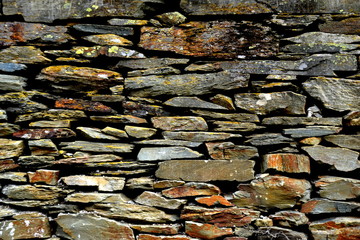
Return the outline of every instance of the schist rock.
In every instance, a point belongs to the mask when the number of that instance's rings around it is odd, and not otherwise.
[[[41,64],[50,63],[51,61],[50,59],[46,58],[43,52],[39,49],[32,46],[11,46],[11,47],[4,49],[3,48],[0,52],[0,61],[3,62],[22,64]]]

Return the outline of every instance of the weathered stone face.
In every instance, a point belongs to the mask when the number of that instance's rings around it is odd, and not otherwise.
[[[341,200],[354,199],[360,196],[360,180],[348,178],[343,178],[332,176],[324,176],[315,182],[315,187],[316,187],[320,188],[318,192],[320,196],[328,199],[335,200]]]
[[[352,212],[359,211],[360,205],[359,203],[355,202],[350,202],[336,201],[325,199],[311,199],[311,200],[307,202],[302,205],[301,212],[308,214],[312,214],[314,215],[318,214],[331,213],[335,214],[339,213],[343,214]]]
[[[216,186],[211,184],[190,182],[181,186],[173,187],[162,191],[162,193],[165,197],[172,198],[179,198],[195,196],[202,196],[217,195],[221,193],[221,190]]]
[[[51,60],[45,57],[43,52],[39,49],[31,46],[12,46],[12,47],[5,49],[1,50],[0,53],[0,61],[3,62],[7,62],[23,64],[42,64],[51,62]]]
[[[212,158],[218,160],[233,160],[237,159],[244,160],[259,156],[258,155],[258,151],[257,148],[249,146],[235,145],[234,143],[230,142],[215,142],[213,143],[206,143],[206,146],[211,157]]]
[[[178,27],[167,28],[143,27],[140,43],[141,47],[148,50],[169,51],[188,56],[220,58],[238,58],[239,54],[251,57],[267,57],[272,56],[278,52],[278,41],[274,34],[269,28],[259,24],[252,24],[248,22],[244,22],[240,24],[233,21],[214,21],[209,23],[201,22],[191,22],[183,24]]]
[[[9,220],[0,222],[0,233],[2,233],[1,237],[4,239],[19,239],[42,238],[47,238],[51,237],[51,230],[48,218],[46,217],[39,217],[35,218],[27,218],[16,220]]]
[[[208,127],[206,122],[203,118],[199,117],[193,117],[191,116],[187,117],[183,116],[185,117],[153,117],[151,120],[155,128],[159,128],[162,130],[176,131],[179,130],[195,130],[204,131],[208,130]]]
[[[230,228],[220,228],[210,224],[206,224],[194,222],[187,221],[186,223],[185,221],[185,230],[186,234],[192,237],[194,237],[204,239],[212,239],[228,235],[232,235],[234,231]]]
[[[0,159],[5,159],[15,157],[17,157],[21,155],[24,149],[24,145],[23,141],[19,140],[20,141],[14,141],[7,139],[0,139]]]
[[[336,239],[343,238],[352,239],[356,239],[360,234],[359,225],[360,227],[360,219],[355,217],[332,217],[334,218],[329,218],[312,222],[309,227],[312,234],[315,240],[322,240],[330,237]]]
[[[307,156],[303,155],[293,154],[269,154],[264,156],[264,158],[262,166],[265,171],[268,170],[272,170],[272,169],[277,171],[291,173],[310,173],[310,160]]]

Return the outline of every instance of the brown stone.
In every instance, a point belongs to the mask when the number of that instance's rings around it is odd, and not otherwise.
[[[125,203],[131,201],[128,197],[121,193],[116,194],[112,193],[108,193],[88,192],[84,193],[80,192],[76,193],[73,193],[69,195],[65,198],[65,201],[69,202],[86,203],[113,203]]]
[[[55,109],[51,109],[47,111],[30,113],[28,114],[18,115],[15,121],[16,122],[21,122],[39,120],[41,119],[46,120],[71,120],[75,121],[79,119],[86,118],[86,114],[82,111],[76,110],[69,110]]]
[[[243,160],[250,159],[254,157],[259,157],[257,148],[251,146],[235,145],[234,143],[230,142],[220,142],[208,143],[210,142],[206,143],[205,144],[208,150],[209,154],[212,159],[223,160],[230,160],[239,159]]]
[[[51,170],[39,169],[41,170],[36,170],[36,172],[28,172],[29,182],[32,183],[43,183],[51,185],[56,185],[59,179],[59,177],[60,171],[56,170]]]
[[[298,226],[305,225],[309,223],[309,219],[307,218],[305,214],[297,211],[290,210],[287,210],[283,211],[277,212],[274,214],[269,216],[274,222],[277,225],[284,227],[293,227]]]
[[[8,197],[9,198],[19,200],[52,200],[63,196],[72,191],[69,190],[65,190],[58,187],[53,186],[41,185],[36,186],[30,185],[7,185],[2,189],[2,193]]]
[[[59,154],[57,147],[52,140],[48,139],[42,139],[38,140],[29,140],[28,143],[29,148],[31,152],[31,155],[41,156],[43,155],[54,156],[58,156]]]
[[[83,37],[83,39],[84,39],[90,42],[100,45],[106,45],[125,46],[132,46],[133,44],[131,41],[115,34],[99,34],[97,35],[92,35]]]
[[[347,18],[340,21],[328,21],[324,23],[319,25],[319,29],[323,32],[334,33],[351,34],[358,35],[360,34],[360,30],[358,27],[360,23],[360,18],[358,17],[354,17],[352,18]]]
[[[150,235],[146,234],[139,234],[137,239],[140,240],[192,240],[194,239],[185,235],[182,235],[166,236]]]
[[[15,169],[19,167],[19,164],[15,163],[15,161],[10,159],[6,159],[8,160],[0,160],[0,172],[4,172],[6,171]]]
[[[304,155],[294,154],[278,153],[280,154],[269,154],[265,155],[263,160],[262,167],[264,171],[270,170],[274,170],[282,172],[293,173],[310,173],[310,158]]]
[[[169,51],[189,56],[201,57],[224,58],[237,58],[241,55],[252,57],[268,57],[272,56],[278,52],[278,41],[274,36],[270,29],[260,24],[252,24],[249,22],[237,23],[233,21],[212,21],[210,22],[191,22],[180,25],[180,27],[165,28],[145,27],[141,28],[141,37],[139,45],[146,50],[150,50]]]
[[[236,110],[235,107],[235,106],[231,98],[227,96],[220,94],[218,94],[213,97],[209,99],[214,103],[224,107],[230,110]]]
[[[33,218],[27,218],[16,220],[9,220],[0,222],[0,228],[1,238],[5,240],[9,239],[33,239],[37,238],[38,239],[42,239],[51,237],[51,230],[48,218],[46,217],[35,217]]]
[[[0,51],[0,62],[8,62],[22,64],[45,64],[51,62],[51,60],[45,57],[43,52],[39,49],[36,48],[32,46],[11,46],[11,47],[4,49]]]
[[[219,188],[214,185],[205,183],[196,183],[190,182],[183,185],[184,186],[173,187],[169,189],[163,190],[162,193],[165,197],[172,198],[178,198],[195,196],[212,195],[217,195],[221,192]]]
[[[55,107],[57,108],[61,108],[79,110],[93,112],[110,113],[114,111],[109,107],[99,102],[94,102],[85,100],[77,99],[60,99],[55,102]]]
[[[319,188],[318,192],[320,196],[326,198],[334,200],[342,200],[355,199],[359,197],[360,195],[360,180],[356,179],[339,177],[331,176],[321,176],[320,179],[315,182],[315,187]]]
[[[94,121],[96,121],[108,123],[114,123],[131,124],[143,124],[147,123],[146,119],[141,118],[129,115],[109,115],[107,116],[91,116],[90,119]]]
[[[154,181],[153,188],[156,189],[162,189],[174,187],[180,186],[185,184],[185,182],[184,181],[176,180],[160,180],[155,182]]]
[[[70,129],[62,128],[43,128],[41,129],[26,129],[18,131],[14,133],[13,132],[13,136],[17,138],[28,139],[42,139],[47,138],[45,139],[64,138],[68,138],[75,137],[76,133]]]
[[[186,234],[192,237],[203,239],[212,239],[228,235],[232,235],[234,231],[230,228],[220,228],[216,226],[209,224],[200,223],[194,222],[187,222],[189,221],[185,222],[185,230]]]
[[[230,138],[236,138],[243,137],[239,134],[237,134],[218,132],[197,132],[193,131],[185,132],[180,131],[176,132],[170,131],[165,131],[162,133],[165,139],[178,140],[182,140],[198,142],[213,141],[217,141],[226,140]]]
[[[67,185],[70,186],[91,186],[98,187],[99,191],[118,191],[123,189],[125,184],[125,178],[117,177],[111,177],[95,176],[75,175],[71,175],[73,176],[62,177],[61,180],[63,182]]]
[[[35,23],[15,22],[0,22],[0,35],[1,33],[0,41],[0,45],[5,46],[14,45],[18,43],[34,42],[37,44],[59,44],[66,43],[73,38],[65,32],[67,32],[67,28],[62,26],[50,26],[42,24]]]
[[[220,227],[234,227],[232,226],[240,227],[249,225],[251,222],[260,217],[260,211],[253,210],[246,208],[239,208],[235,207],[227,208],[212,208],[212,209],[194,206],[186,206],[183,210],[180,217],[184,220],[189,221],[204,222],[213,224]]]
[[[233,206],[233,204],[231,203],[223,197],[218,195],[212,195],[214,196],[205,197],[201,197],[194,199],[199,203],[205,205],[209,207],[218,205],[223,206],[228,206],[226,207]]]
[[[257,207],[274,208],[284,209],[285,208],[290,208],[294,206],[298,203],[302,201],[306,201],[309,197],[311,188],[311,184],[307,181],[303,179],[298,179],[281,176],[277,175],[273,176],[269,175],[263,175],[258,178],[254,180],[249,184],[240,184],[238,187],[239,191],[234,193],[234,199],[230,201],[235,205],[241,207],[246,207],[253,206]]]
[[[137,203],[144,205],[162,208],[169,209],[178,209],[188,201],[185,200],[171,199],[167,199],[162,196],[160,195],[162,194],[146,191],[145,191],[137,197],[134,201]]]
[[[360,235],[360,218],[356,217],[335,217],[314,221],[310,223],[309,228],[311,232],[314,239],[315,240],[337,239],[340,240],[344,239],[345,240],[357,240]]]
[[[178,234],[181,226],[179,225],[174,225],[176,224],[170,225],[159,224],[155,225],[154,224],[150,225],[144,225],[134,224],[130,226],[131,228],[141,232],[151,233],[156,234],[160,234],[173,235]],[[140,239],[140,236],[143,234],[140,234],[139,237]]]
[[[188,117],[184,116],[178,117],[155,117],[151,118],[151,120],[155,128],[158,128],[162,130],[176,131],[189,130],[193,130],[204,131],[208,130],[208,127],[206,122],[203,118],[199,117],[188,116]]]

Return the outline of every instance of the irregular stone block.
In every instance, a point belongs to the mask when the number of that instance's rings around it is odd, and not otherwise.
[[[246,110],[250,112],[262,115],[273,113],[283,113],[293,115],[305,114],[306,97],[302,95],[296,93],[290,92],[275,92],[273,93],[243,93],[235,94],[235,102],[236,106],[240,109]]]
[[[296,128],[284,129],[283,131],[284,135],[289,135],[293,138],[298,138],[313,137],[324,136],[337,133],[341,131],[342,129],[341,127],[325,126],[308,126],[304,128]]]
[[[15,161],[10,159],[6,160],[0,160],[0,172],[3,172],[15,169],[19,167],[19,164],[15,163]]]
[[[360,195],[360,180],[356,179],[347,178],[343,178],[332,176],[322,176],[324,177],[320,177],[320,179],[315,182],[315,187],[319,188],[318,192],[321,197],[326,198],[333,200],[340,200],[355,199],[359,197]]]
[[[281,211],[277,212],[274,214],[269,216],[274,222],[277,225],[284,227],[289,227],[287,228],[294,227],[309,224],[309,219],[307,218],[305,214],[297,211],[287,210],[284,211]]]
[[[297,154],[291,154],[281,153],[279,154],[268,154],[264,155],[264,158],[262,163],[262,167],[264,171],[268,170],[272,170],[272,169],[277,171],[291,173],[310,173],[310,160],[308,156]]]
[[[258,126],[254,123],[250,123],[244,122],[246,123],[241,122],[221,121],[212,121],[212,123],[214,126],[213,131],[235,132],[251,132],[255,130],[263,128],[264,127]]]
[[[35,97],[34,96],[38,97],[46,95],[40,93],[39,95],[35,94],[40,92],[35,91],[24,91],[22,92],[11,92],[0,95],[0,100],[1,106],[3,109],[4,107],[7,112],[15,114],[31,113],[48,109],[47,105],[30,100]]]
[[[297,43],[336,43],[341,44],[359,42],[360,40],[360,36],[355,35],[337,34],[328,33],[320,32],[308,32],[297,36],[283,39],[285,40]]]
[[[29,123],[29,127],[42,128],[70,128],[71,126],[71,121],[69,120],[55,120],[53,121],[38,121]]]
[[[287,52],[302,54],[303,53],[308,53],[312,54],[317,53],[343,53],[348,52],[352,50],[356,50],[358,48],[356,44],[331,43],[303,43],[299,44],[295,44],[287,45],[281,48],[282,51]]]
[[[107,116],[90,116],[90,119],[94,121],[98,121],[108,123],[112,123],[133,124],[143,124],[147,123],[147,120],[145,119],[129,115],[109,115]]]
[[[176,131],[180,130],[192,130],[207,131],[208,127],[206,122],[202,117],[184,116],[180,116],[178,117],[155,117],[151,118],[151,120],[155,128],[158,128],[162,130]]]
[[[360,218],[352,217],[332,217],[334,218],[329,218],[315,221],[311,222],[309,227],[312,234],[314,240],[337,239],[357,239],[360,234]]]
[[[201,223],[185,221],[185,230],[186,234],[192,237],[200,238],[201,239],[212,239],[228,235],[232,235],[234,233],[233,232],[232,228],[220,228],[214,225]]]
[[[153,188],[156,189],[162,189],[174,187],[180,186],[185,184],[185,182],[184,181],[176,180],[159,180],[155,182],[154,181]]]
[[[57,198],[62,197],[67,194],[73,192],[70,190],[65,190],[61,188],[53,186],[40,185],[36,186],[30,185],[7,185],[2,189],[2,193],[8,197],[9,198],[19,200],[52,200]]]
[[[0,120],[1,122],[9,120],[8,119],[7,114],[5,110],[0,109]]]
[[[0,180],[7,180],[15,182],[27,182],[27,173],[21,172],[4,172],[4,173],[0,173]],[[0,219],[1,217],[1,207],[0,209]],[[1,172],[1,169],[0,171]]]
[[[185,235],[181,235],[167,236],[151,235],[145,234],[139,234],[138,236],[138,240],[194,240],[194,238],[189,237]]]
[[[154,179],[149,177],[140,177],[138,178],[134,178],[128,179],[126,183],[126,187],[129,189],[136,189],[151,190],[153,189]]]
[[[180,225],[175,224],[169,225],[162,224],[144,225],[136,224],[132,224],[130,227],[133,229],[137,230],[137,231],[149,233],[158,234],[174,235],[179,233],[180,229]],[[139,239],[141,235],[146,235],[144,234],[140,234],[139,237]],[[171,236],[166,236],[169,237]]]
[[[193,113],[204,117],[205,118],[220,119],[224,119],[233,121],[246,122],[260,122],[260,121],[257,115],[253,114],[245,113],[223,113],[215,112],[204,110],[191,110]]]
[[[106,134],[114,136],[118,138],[128,138],[128,136],[126,132],[122,130],[115,128],[109,127],[106,127],[100,131]]]
[[[351,18],[347,18],[340,21],[327,21],[324,23],[319,25],[319,27],[320,31],[324,32],[333,33],[352,34],[356,35],[356,34],[360,35],[360,30],[358,27],[360,23],[360,18],[358,17],[353,17]]]
[[[97,239],[108,240],[120,238],[124,240],[135,240],[135,238],[132,229],[126,224],[120,223],[116,221],[94,215],[83,213],[77,214],[59,214],[55,220],[61,230],[58,235],[64,235],[73,239]]]
[[[103,143],[97,142],[79,141],[75,141],[73,142],[62,142],[60,145],[62,149],[69,150],[73,150],[89,152],[97,152],[116,153],[132,152],[134,145],[130,144],[120,143]]]
[[[182,140],[175,140],[157,139],[153,139],[149,140],[145,140],[133,142],[134,144],[147,145],[155,145],[172,146],[176,146],[193,147],[198,147],[203,143],[199,142],[194,142]]]
[[[231,98],[227,96],[220,94],[218,94],[213,97],[209,99],[214,103],[224,107],[230,110],[236,110],[235,107],[235,106]]]
[[[12,72],[10,73],[24,70],[28,69],[27,68],[27,66],[23,64],[13,63],[6,63],[0,62],[0,71],[7,72]]]
[[[178,209],[188,201],[185,200],[171,199],[167,199],[162,196],[160,195],[162,194],[146,191],[145,191],[137,197],[134,201],[139,204],[155,207],[158,207],[168,209]]]
[[[212,195],[214,196],[204,197],[200,197],[195,199],[195,201],[199,203],[207,206],[210,207],[218,205],[227,207],[232,206],[234,205],[231,203],[223,197],[222,196],[218,196]]]
[[[336,214],[340,213],[343,214],[347,213],[358,212],[360,208],[360,203],[352,202],[334,201],[332,200],[316,198],[317,199],[312,199],[302,205],[301,210],[302,213],[315,215],[318,214],[324,214],[329,213]]]
[[[154,75],[166,75],[181,74],[181,71],[175,68],[171,67],[164,67],[160,68],[152,68],[144,70],[135,70],[127,73],[127,76],[130,77],[136,77]]]
[[[113,141],[116,140],[120,140],[116,137],[112,136],[102,133],[102,131],[101,130],[97,128],[83,127],[78,127],[76,128],[80,133],[81,135],[90,140],[109,140]]]
[[[275,176],[267,175],[263,175],[258,178],[254,180],[249,184],[240,184],[238,187],[239,191],[234,193],[234,199],[230,201],[235,205],[241,207],[247,207],[251,206],[269,208],[280,208],[278,209],[290,208],[294,206],[299,202],[308,200],[310,196],[311,184],[307,181],[303,179],[288,178],[288,177],[276,175]]]
[[[70,186],[91,186],[98,187],[99,191],[118,191],[123,189],[125,184],[125,178],[117,177],[109,177],[95,176],[75,175],[71,175],[73,176],[62,177],[61,180],[63,182],[67,185]]]
[[[31,183],[44,183],[50,185],[57,185],[59,178],[60,171],[58,170],[51,170],[39,169],[41,170],[36,170],[36,172],[28,172],[28,176],[30,184]]]
[[[29,208],[37,208],[42,207],[51,206],[59,204],[59,200],[57,199],[53,199],[51,200],[17,200],[19,201],[13,200],[2,200],[2,203],[5,204],[9,205],[24,208],[22,207]]]
[[[43,155],[58,156],[59,154],[59,152],[56,145],[49,139],[42,139],[40,140],[32,140],[28,141],[28,145],[31,152],[31,155],[39,156]]]
[[[198,16],[207,15],[246,15],[271,13],[274,11],[268,5],[254,0],[242,0],[238,1],[230,0],[212,0],[205,2],[193,0],[181,0],[180,6],[187,14],[192,15]]]
[[[198,142],[217,141],[226,140],[230,138],[238,138],[243,137],[239,134],[235,134],[218,132],[178,132],[166,131],[161,134],[163,135],[165,139],[176,140],[182,140]]]
[[[148,20],[134,19],[115,18],[108,20],[108,22],[111,25],[128,26],[141,26],[146,25],[148,24]]]
[[[91,155],[75,156],[71,158],[66,158],[55,161],[54,164],[78,164],[97,163],[112,162],[122,160],[122,158],[116,155],[110,154],[99,154],[95,155]]]
[[[342,126],[342,118],[336,117],[327,118],[307,117],[295,117],[279,116],[277,117],[273,117],[265,118],[262,120],[262,124],[267,125],[283,125],[288,126],[307,125],[323,125],[338,126]]]
[[[18,115],[15,121],[16,122],[21,122],[38,120],[42,119],[47,120],[71,120],[75,121],[79,119],[85,118],[87,117],[83,111],[75,110],[67,110],[55,109],[51,109],[47,111],[46,111],[30,113],[28,114]]]
[[[3,48],[0,52],[0,61],[3,62],[9,62],[21,64],[45,64],[51,62],[51,60],[45,57],[44,54],[41,50],[36,48],[32,46],[11,46],[11,47],[4,49]]]
[[[157,130],[153,128],[138,127],[134,126],[125,126],[125,130],[128,135],[135,138],[149,138],[156,134]]]
[[[253,161],[245,160],[176,160],[171,160],[159,163],[159,167],[156,173],[157,178],[169,179],[191,181],[201,181],[205,182],[212,181],[246,181],[250,180],[254,178],[254,172],[253,168],[255,163]]]
[[[212,21],[208,22],[191,22],[180,25],[180,27],[163,28],[151,27],[142,27],[141,32],[141,36],[139,46],[147,50],[169,51],[188,56],[232,59],[244,56],[252,57],[270,57],[275,55],[278,51],[278,41],[271,29],[258,23],[254,24],[247,22],[238,23],[233,21]]]
[[[239,227],[246,226],[260,217],[260,211],[253,210],[246,208],[239,208],[235,207],[227,208],[212,208],[212,209],[195,206],[185,206],[181,214],[181,219],[187,221],[204,222],[213,224],[220,227],[235,227],[233,226]]]
[[[221,193],[220,189],[216,186],[211,184],[203,183],[198,183],[190,182],[181,186],[173,187],[169,189],[163,190],[162,193],[165,197],[172,198],[178,198],[196,196],[218,195]]]
[[[219,73],[197,74],[169,75],[165,75],[127,78],[125,80],[125,87],[131,96],[144,97],[150,97],[161,95],[177,95],[182,96],[201,95],[211,93],[217,90],[232,90],[247,87],[249,76],[240,74],[235,71],[224,71]]]
[[[122,105],[124,109],[124,114],[130,114],[134,116],[140,117],[153,116],[166,116],[170,115],[170,113],[164,110],[162,106],[156,105],[152,105],[134,101],[124,101],[123,100]]]
[[[136,158],[140,161],[153,161],[162,160],[181,159],[187,159],[198,158],[204,155],[185,147],[160,147],[158,148],[141,148]]]
[[[137,221],[153,223],[158,223],[173,222],[177,220],[177,216],[168,214],[156,208],[152,207],[132,204],[124,203],[117,203],[116,205],[112,204],[95,204],[94,206],[86,208],[88,211],[92,211],[96,213],[101,216],[117,219],[124,220]]]
[[[5,137],[10,136],[14,133],[20,130],[20,126],[18,125],[7,123],[0,123],[0,137]]]
[[[231,142],[216,142],[214,143],[206,143],[206,146],[211,157],[212,158],[218,160],[230,160],[239,159],[244,160],[253,158],[258,156],[258,153],[257,148],[249,146],[245,146],[237,145]]]
[[[266,240],[273,236],[279,239],[283,238],[289,240],[305,240],[309,239],[307,235],[301,232],[294,231],[289,229],[277,227],[262,227],[257,231],[255,240]]]
[[[52,166],[55,162],[55,157],[53,156],[36,156],[33,155],[29,156],[20,156],[18,159],[18,163],[23,166],[40,167],[47,167]]]
[[[76,56],[79,56],[87,58],[96,58],[102,56],[112,57],[123,58],[131,58],[129,59],[136,58],[134,59],[141,58],[145,58],[145,56],[141,53],[137,51],[117,46],[94,46],[92,47],[74,47],[69,51],[72,53]]]
[[[16,220],[9,220],[0,222],[0,230],[1,236],[4,240],[9,239],[25,239],[40,238],[42,239],[51,237],[51,228],[47,217],[37,217],[35,218],[28,218]]]
[[[360,94],[360,81],[356,80],[345,79],[335,78],[315,77],[308,80],[303,83],[304,89],[313,97],[318,100],[322,102],[326,108],[331,109],[337,111],[342,111],[351,110],[355,111],[360,109],[360,101],[358,97]]]
[[[59,139],[66,138],[71,138],[76,136],[76,133],[70,129],[62,128],[44,128],[42,129],[26,129],[18,131],[14,133],[13,132],[13,137],[24,139],[42,139],[46,138],[51,139],[55,139],[61,138]]]
[[[126,17],[143,18],[145,15],[144,11],[147,7],[147,3],[156,3],[160,4],[164,2],[160,0],[141,0],[135,2],[131,0],[117,0],[109,2],[105,2],[97,0],[92,1],[82,0],[76,2],[67,2],[66,0],[46,1],[37,0],[31,2],[20,0],[13,1],[11,0],[3,0],[3,11],[4,15],[22,14],[26,21],[33,22],[51,22],[58,19],[67,19],[91,17],[104,17],[113,16]]]
[[[128,197],[121,193],[116,194],[108,193],[89,192],[83,193],[77,192],[79,193],[73,193],[67,196],[65,199],[68,202],[89,203],[117,203],[125,203],[131,201]]]
[[[91,112],[93,112],[110,113],[114,111],[109,107],[99,102],[96,102],[79,99],[68,99],[62,98],[64,99],[56,100],[55,105],[56,108],[72,109],[77,110],[81,110]]]
[[[197,97],[174,97],[164,102],[164,105],[166,105],[174,107],[191,108],[208,109],[215,109],[226,110],[226,108],[222,107],[222,106],[205,101]]]
[[[100,34],[96,35],[89,35],[82,38],[90,42],[100,45],[120,46],[131,46],[134,44],[129,40],[127,39],[122,37],[115,34]]]
[[[186,65],[189,61],[189,59],[175,58],[146,58],[144,59],[138,59],[120,60],[115,67],[116,69],[119,68],[141,69],[145,69],[156,68],[166,67],[176,65]]]
[[[15,91],[24,91],[24,87],[28,84],[26,84],[27,78],[22,77],[18,76],[10,75],[0,74],[0,87],[1,91],[10,91],[8,92]]]
[[[5,159],[9,158],[16,157],[20,156],[23,152],[24,148],[24,144],[22,140],[16,141],[11,140],[7,139],[0,139],[0,159]]]
[[[293,140],[293,139],[286,137],[285,138],[282,134],[276,133],[266,133],[264,134],[259,134],[251,135],[248,137],[249,139],[245,141],[245,143],[249,143],[255,146],[267,146],[271,145],[288,144],[294,141]]]
[[[328,135],[330,136],[325,136],[324,139],[328,142],[332,143],[340,147],[347,148],[355,150],[360,150],[360,135]]]
[[[355,170],[360,168],[360,162],[358,159],[359,153],[354,151],[343,148],[330,147],[326,147],[318,145],[318,146],[305,147],[301,148],[306,151],[310,156],[310,157],[319,162],[322,163],[333,166],[336,170],[341,171],[347,172]]]
[[[78,31],[89,33],[102,34],[112,34],[110,33],[116,34],[120,36],[130,36],[134,35],[134,29],[131,27],[114,26],[95,24],[76,24],[72,27]]]
[[[14,22],[1,22],[0,25],[0,45],[4,46],[15,45],[18,43],[23,43],[30,42],[41,45],[46,44],[50,44],[54,45],[66,43],[74,38],[67,34],[67,28],[63,26],[52,26],[41,24],[36,23]]]

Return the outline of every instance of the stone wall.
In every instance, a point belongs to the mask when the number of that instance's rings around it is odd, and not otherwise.
[[[356,0],[82,0],[1,0],[0,20],[0,239],[151,240],[223,239],[228,240],[265,239],[298,240],[313,239],[360,240],[360,180],[359,176],[360,124],[360,2]]]

